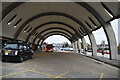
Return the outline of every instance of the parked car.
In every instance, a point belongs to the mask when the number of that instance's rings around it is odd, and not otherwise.
[[[108,50],[104,50],[105,55],[106,54],[110,54],[110,51]]]
[[[70,48],[68,47],[63,49],[65,49],[65,51],[70,51]]]
[[[120,50],[118,50],[118,54],[120,54]]]
[[[60,50],[64,51],[64,48],[60,48]]]
[[[5,45],[2,50],[2,61],[17,61],[21,62],[27,59],[32,59],[33,57],[33,51],[28,47],[30,46],[24,43],[14,42],[9,42],[6,44]]]
[[[70,48],[70,51],[73,51],[73,48]]]
[[[92,52],[92,50],[87,50],[87,52]]]

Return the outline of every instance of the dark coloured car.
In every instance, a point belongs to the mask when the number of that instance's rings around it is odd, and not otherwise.
[[[92,50],[87,50],[87,52],[92,52]]]
[[[15,42],[9,42],[6,44],[5,45],[2,50],[2,61],[17,61],[21,62],[27,59],[30,59],[31,58],[32,60],[33,56],[33,52],[29,47],[29,45],[23,43]]]

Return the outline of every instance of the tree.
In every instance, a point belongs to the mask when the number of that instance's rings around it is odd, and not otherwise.
[[[64,42],[62,46],[64,48],[69,47],[69,44],[66,42]]]
[[[65,47],[69,47],[69,44],[67,43],[65,43]]]

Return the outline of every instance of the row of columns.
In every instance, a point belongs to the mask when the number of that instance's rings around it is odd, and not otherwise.
[[[72,41],[73,51],[76,53],[81,53],[82,46],[80,41],[78,40],[73,42]],[[84,37],[82,38],[83,50],[85,51],[87,48],[86,42]],[[80,48],[80,52],[78,51]]]
[[[103,28],[107,38],[110,51],[110,59],[118,59],[118,55],[117,44],[115,36],[115,34],[112,27],[110,23],[109,23],[105,25],[104,26]],[[92,56],[97,56],[97,46],[95,38],[93,33],[89,33],[88,36],[91,44],[92,50]],[[73,50],[77,53],[78,53],[78,49],[81,49],[81,44],[79,40],[72,42],[73,48]],[[84,53],[86,51],[87,47],[87,45],[84,37],[82,38],[81,38],[83,46]]]

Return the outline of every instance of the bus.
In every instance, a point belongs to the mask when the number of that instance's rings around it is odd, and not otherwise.
[[[46,44],[45,50],[47,51],[45,52],[53,52],[53,44]]]

